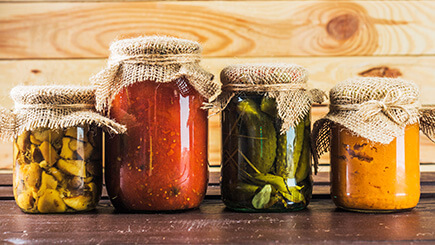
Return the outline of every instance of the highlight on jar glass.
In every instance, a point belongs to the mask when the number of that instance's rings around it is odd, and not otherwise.
[[[309,204],[311,198],[313,183],[312,176],[310,130],[310,110],[313,102],[321,103],[325,94],[319,90],[313,90],[307,91],[307,72],[303,67],[290,64],[243,64],[226,67],[221,73],[222,93],[214,103],[215,109],[222,112],[222,151],[221,190],[222,200],[228,208],[238,211],[254,212],[273,211],[291,211],[303,209]]]
[[[15,108],[13,112],[2,109],[2,116],[6,123],[2,127],[1,134],[2,139],[13,139],[13,189],[16,202],[23,212],[30,213],[61,213],[87,211],[95,208],[100,198],[102,187],[102,138],[101,127],[106,128],[113,132],[124,132],[124,128],[93,111],[95,100],[94,90],[88,87],[32,86],[20,86],[12,89],[11,96],[15,102]]]
[[[315,160],[322,154],[330,150],[331,177],[331,196],[336,206],[343,209],[360,212],[392,212],[412,209],[418,204],[420,196],[419,141],[419,132],[420,128],[431,137],[430,132],[434,132],[434,125],[429,123],[419,125],[419,121],[434,121],[429,112],[425,115],[419,112],[420,106],[418,102],[419,94],[418,87],[414,83],[400,79],[384,78],[355,78],[337,84],[330,92],[330,110],[326,117],[316,122],[313,129],[313,137]]]
[[[199,67],[201,48],[197,42],[174,38],[152,36],[115,41],[110,48],[111,52],[107,68],[92,78],[97,90],[97,108],[118,122],[127,126],[126,134],[105,137],[106,154],[105,171],[106,186],[111,202],[118,211],[169,211],[190,209],[198,207],[205,196],[208,180],[208,161],[207,157],[208,133],[208,111],[203,108],[205,102],[216,97],[220,92],[220,83],[213,82],[213,75]]]

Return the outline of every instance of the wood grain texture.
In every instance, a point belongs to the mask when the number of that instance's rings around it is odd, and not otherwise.
[[[431,244],[435,239],[435,204],[433,199],[423,199],[413,211],[391,214],[381,214],[375,215],[338,211],[330,199],[316,199],[311,202],[308,209],[296,212],[284,213],[239,213],[228,211],[220,200],[205,200],[199,209],[178,213],[142,214],[131,214],[115,213],[108,200],[102,201],[96,211],[81,214],[67,215],[58,214],[48,215],[31,215],[22,213],[12,200],[0,200],[0,242],[7,244],[43,244],[62,243],[85,244],[133,244],[137,243],[164,244],[268,244],[272,243],[283,244],[349,244],[353,242],[363,244],[373,243],[380,244],[390,244],[394,243],[407,244],[412,243]]]
[[[435,54],[433,42],[435,38],[435,14],[435,1],[318,1],[191,1],[174,2],[166,1],[154,2],[107,2],[11,3],[0,4],[0,58],[79,58],[106,57],[108,53],[108,45],[114,38],[156,34],[163,35],[170,35],[198,41],[204,45],[204,54],[209,57],[226,57],[230,56],[249,57],[288,56],[331,56],[374,55],[430,55]]]
[[[421,89],[421,94],[420,99],[423,104],[435,104],[435,71],[434,67],[435,61],[435,56],[412,57],[408,56],[397,56],[391,57],[385,56],[375,57],[289,57],[223,58],[206,58],[200,63],[204,68],[214,74],[216,80],[219,80],[220,71],[226,66],[239,63],[257,63],[261,62],[284,63],[295,63],[303,66],[310,72],[309,83],[310,87],[323,89],[327,91],[337,83],[351,77],[358,76],[358,74],[376,67],[388,67],[402,73],[401,78],[414,81],[418,84]],[[13,106],[12,100],[8,97],[10,89],[19,84],[24,85],[61,84],[70,84],[85,85],[89,84],[89,77],[98,72],[106,65],[106,59],[69,59],[49,60],[0,60],[0,105],[9,108]]]

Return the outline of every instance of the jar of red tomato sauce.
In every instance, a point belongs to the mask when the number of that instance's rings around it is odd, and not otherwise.
[[[110,46],[111,54],[108,67],[93,78],[97,89],[97,108],[128,128],[126,134],[105,137],[105,176],[107,190],[112,203],[118,211],[166,211],[190,209],[198,207],[205,196],[208,180],[207,142],[208,128],[207,110],[203,109],[204,103],[216,96],[220,90],[220,84],[213,82],[213,76],[198,65],[201,48],[197,42],[167,37],[143,37],[117,41]]]

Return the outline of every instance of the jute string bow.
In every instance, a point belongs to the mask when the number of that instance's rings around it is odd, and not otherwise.
[[[435,135],[435,113],[431,110],[421,110],[418,102],[419,92],[417,87],[414,83],[400,79],[384,78],[372,78],[368,77],[351,79],[338,84],[330,90],[330,111],[325,117],[315,122],[312,134],[312,140],[315,164],[321,155],[329,150],[330,144],[330,130],[333,124],[339,124],[347,128],[356,135],[378,143],[387,144],[399,136],[404,135],[404,128],[408,125],[420,122],[420,128],[427,136],[433,140]]]
[[[193,88],[207,99],[211,100],[217,97],[220,92],[220,83],[213,81],[213,75],[204,70],[199,66],[201,49],[199,44],[192,41],[168,37],[150,36],[152,37],[144,37],[120,40],[113,43],[110,48],[111,54],[108,61],[107,67],[90,79],[97,88],[96,95],[96,109],[106,114],[110,113],[110,109],[111,103],[120,90],[137,82],[150,81],[157,83],[169,83],[181,77],[185,77]]]
[[[378,113],[382,113],[388,117],[392,121],[401,126],[405,125],[411,119],[412,110],[419,106],[419,103],[405,104],[400,101],[401,95],[393,96],[392,93],[388,93],[382,100],[371,100],[364,102],[360,104],[329,104],[330,111],[355,111],[364,121],[368,121],[372,118]],[[405,116],[401,118],[397,118],[397,111],[403,112]]]

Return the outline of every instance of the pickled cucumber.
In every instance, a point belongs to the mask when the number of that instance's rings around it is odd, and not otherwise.
[[[297,182],[300,182],[304,180],[309,174],[311,170],[311,164],[310,160],[311,156],[310,154],[311,152],[311,148],[310,137],[304,137],[302,149],[301,156],[299,160],[295,174],[295,178]],[[305,129],[304,127],[305,133],[305,134],[309,134],[309,124],[307,128],[306,122],[305,125]]]
[[[276,175],[284,177],[288,177],[291,170],[291,159],[288,159],[287,138],[287,132],[281,134],[280,131],[279,125],[276,125],[277,137],[277,143],[276,158],[275,167],[274,171]],[[261,103],[260,107],[262,111],[266,113],[270,116],[277,121],[278,115],[277,105],[275,99],[267,97],[263,97]]]
[[[310,156],[310,120],[308,115],[294,127],[281,134],[282,120],[278,117],[277,105],[274,98],[263,96],[256,97],[238,97],[228,105],[224,124],[226,120],[231,122],[227,125],[223,124],[225,132],[230,131],[224,141],[223,148],[226,158],[223,164],[225,182],[223,178],[222,193],[225,203],[230,203],[229,207],[233,207],[239,210],[267,210],[300,209],[306,206],[311,198],[312,180],[307,178],[311,172]],[[237,135],[237,140],[232,139],[232,135]],[[231,125],[239,125],[236,129]],[[238,115],[230,116],[232,112]],[[239,153],[234,157],[233,152]]]
[[[301,157],[304,145],[304,139],[309,137],[308,136],[304,137],[305,126],[303,121],[301,121],[295,128],[295,138],[293,156],[293,164],[291,168],[291,172],[289,176],[293,178],[294,178],[296,174],[296,170],[298,169],[299,161],[300,157]]]
[[[267,97],[263,97],[261,103],[260,107],[262,111],[266,113],[272,117],[272,118],[277,119],[278,114],[277,105],[275,99]]]
[[[246,139],[248,151],[244,154],[247,158],[248,163],[253,165],[256,169],[262,173],[267,173],[272,169],[276,154],[276,133],[274,125],[271,119],[266,114],[262,112],[257,104],[253,100],[247,99],[240,102],[237,107],[238,111],[242,114],[242,125],[246,134],[238,136]]]
[[[17,204],[24,212],[33,213],[45,213],[74,212],[92,209],[97,205],[101,193],[102,179],[101,156],[101,148],[91,145],[101,140],[94,138],[102,135],[91,130],[87,127],[74,127],[64,130],[54,130],[42,128],[32,131],[27,131],[21,134],[14,142],[14,193]]]

